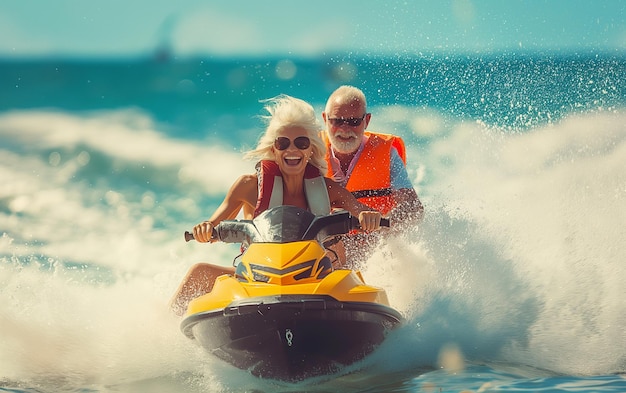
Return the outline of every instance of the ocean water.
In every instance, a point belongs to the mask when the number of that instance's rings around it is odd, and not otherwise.
[[[0,60],[0,392],[508,392],[626,392],[626,351],[626,141],[626,57],[622,54],[554,54],[527,53],[465,56],[414,56],[382,57],[350,54],[311,59],[82,59]],[[261,131],[262,100],[283,93],[310,101],[320,114],[329,92],[347,82],[365,90],[373,117],[369,129],[402,135],[408,147],[408,171],[427,210],[422,225],[387,241],[369,259],[363,273],[367,282],[387,288],[391,303],[408,319],[373,355],[336,376],[290,384],[258,379],[213,359],[181,334],[178,320],[166,309],[171,296],[190,265],[202,261],[229,265],[237,250],[233,245],[184,243],[182,233],[212,213],[237,175],[252,172],[254,163],[242,160],[242,152],[254,145]]]

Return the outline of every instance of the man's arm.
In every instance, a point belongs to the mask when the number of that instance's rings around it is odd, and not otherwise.
[[[389,217],[392,222],[392,227],[394,224],[409,225],[414,225],[419,223],[423,217],[424,212],[424,208],[416,192],[413,187],[408,175],[406,168],[397,151],[392,148],[391,155],[391,186],[393,190],[393,197],[395,201],[395,206],[390,212]]]

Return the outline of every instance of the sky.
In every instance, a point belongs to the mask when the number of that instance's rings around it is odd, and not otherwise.
[[[487,52],[528,51],[592,52],[603,51],[626,53],[626,0],[322,0],[310,1],[288,0],[176,0],[0,0],[0,58],[65,56],[74,57],[114,57],[141,56],[153,53],[160,46],[165,46],[177,57],[205,55],[218,56],[261,56],[274,55],[311,56],[346,51],[363,53],[400,54],[443,52],[483,53]]]

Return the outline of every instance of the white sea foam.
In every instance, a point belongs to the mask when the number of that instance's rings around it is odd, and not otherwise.
[[[469,358],[509,360],[566,373],[590,374],[623,370],[626,354],[623,347],[614,343],[623,341],[626,318],[623,287],[626,230],[626,117],[623,112],[569,116],[561,122],[523,133],[513,133],[486,128],[479,124],[456,124],[428,146],[414,148],[412,153],[422,158],[428,181],[425,196],[426,214],[419,243],[402,245],[398,250],[399,257],[391,260],[374,256],[370,262],[378,281],[388,288],[392,298],[402,299],[401,294],[416,292],[416,288],[402,276],[394,273],[403,270],[414,276],[417,265],[417,299],[411,298],[413,328],[406,333],[417,360],[433,361],[442,341],[456,341]],[[393,351],[407,351],[405,341]]]
[[[623,370],[625,353],[622,345],[626,312],[623,300],[626,207],[626,113],[606,113],[571,116],[561,122],[523,133],[501,132],[476,123],[452,122],[431,111],[416,112],[396,107],[388,117],[382,114],[377,131],[394,122],[413,125],[416,135],[429,143],[409,144],[409,171],[426,207],[426,218],[417,232],[389,241],[373,255],[363,273],[368,281],[387,288],[391,302],[408,317],[408,324],[382,348],[386,365],[419,365],[436,363],[440,349],[451,342],[468,358],[507,360],[570,373],[605,373]],[[220,366],[210,365],[178,331],[177,321],[168,314],[166,304],[186,269],[200,260],[229,264],[235,250],[227,245],[185,244],[180,233],[212,212],[236,176],[250,171],[251,163],[242,161],[236,147],[218,147],[166,137],[146,115],[131,111],[94,113],[87,115],[32,111],[0,114],[0,337],[0,379],[31,381],[43,378],[74,378],[71,384],[83,386],[149,378],[170,372],[201,371],[209,379]],[[224,372],[237,380],[240,375],[232,369]],[[200,200],[208,192],[213,199]]]

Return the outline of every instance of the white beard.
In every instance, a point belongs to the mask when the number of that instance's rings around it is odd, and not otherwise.
[[[328,133],[329,139],[333,148],[338,152],[344,154],[352,153],[358,149],[361,143],[361,140],[355,132],[351,131],[337,131],[335,134]],[[337,138],[337,136],[348,137],[348,140]]]

